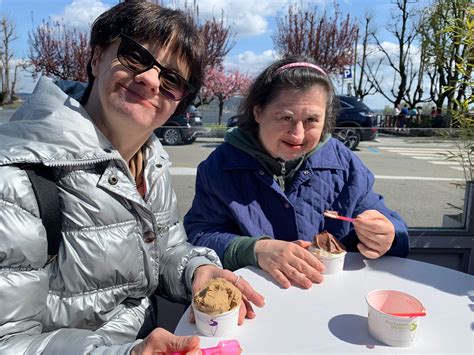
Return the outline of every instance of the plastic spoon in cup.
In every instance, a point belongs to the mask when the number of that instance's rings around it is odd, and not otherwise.
[[[423,312],[419,312],[405,313],[396,313],[388,312],[386,313],[393,316],[404,317],[419,317],[426,316],[426,312],[424,310]]]
[[[342,216],[339,215],[338,212],[332,211],[324,211],[323,214],[325,217],[334,218],[332,219],[337,219],[349,222],[352,222],[356,219],[354,218],[353,218]]]

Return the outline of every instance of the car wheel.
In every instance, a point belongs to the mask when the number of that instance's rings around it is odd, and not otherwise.
[[[163,128],[162,136],[164,144],[169,145],[177,145],[181,143],[182,139],[182,137],[180,129],[176,128],[165,128],[164,130]]]
[[[345,129],[341,129],[336,132],[336,138],[342,142],[345,146],[352,150],[356,149],[360,141],[361,137],[359,132],[358,129],[354,128],[343,128]]]

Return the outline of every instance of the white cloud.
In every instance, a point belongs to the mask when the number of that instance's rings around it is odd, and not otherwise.
[[[52,20],[61,21],[68,25],[68,27],[72,27],[88,32],[93,21],[102,13],[107,10],[111,6],[105,4],[98,0],[74,0],[73,2],[65,7],[62,14],[55,14],[51,16]]]
[[[231,26],[232,30],[238,37],[243,36],[249,36],[258,35],[269,32],[269,18],[276,16],[280,12],[287,9],[289,3],[298,3],[298,0],[206,0],[198,0],[199,20],[204,21],[213,17],[220,19],[222,14],[224,15],[224,22],[227,26]],[[184,8],[184,1],[178,4],[179,8]]]
[[[263,17],[257,14],[252,14],[248,12],[244,12],[246,13],[241,13],[231,19],[232,32],[237,34],[239,36],[250,36],[259,35],[267,32],[268,28],[268,21]]]
[[[250,74],[248,75],[254,76],[258,74],[267,66],[278,58],[276,52],[272,50],[267,50],[258,54],[252,51],[247,51],[240,53],[235,56],[231,57],[227,57],[224,62],[224,65],[227,70],[234,70],[236,69],[243,73]]]

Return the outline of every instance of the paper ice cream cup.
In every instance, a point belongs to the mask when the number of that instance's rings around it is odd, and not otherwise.
[[[343,252],[338,254],[331,254],[320,249],[315,247],[310,247],[309,250],[311,252],[324,264],[325,268],[324,274],[329,275],[336,274],[342,271],[343,269],[345,257],[347,253]]]
[[[238,328],[239,306],[235,307],[229,311],[220,314],[214,315],[210,315],[200,311],[193,302],[192,305],[195,317],[196,324],[197,328],[201,334],[210,337],[218,337],[231,336],[236,334]]]
[[[391,290],[374,290],[367,294],[366,299],[368,306],[368,328],[371,335],[376,339],[387,345],[398,347],[407,347],[411,345],[416,341],[418,334],[420,322],[420,317],[404,317],[391,315],[387,313],[415,313],[424,312],[424,308],[420,301],[411,295],[402,292]]]

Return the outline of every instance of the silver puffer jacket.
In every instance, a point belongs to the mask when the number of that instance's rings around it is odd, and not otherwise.
[[[179,219],[175,194],[170,185],[169,158],[157,138],[153,135],[146,144],[144,176],[147,188],[145,199],[140,196],[126,163],[91,121],[83,107],[48,79],[42,78],[36,87],[32,97],[15,113],[10,122],[0,125],[0,354],[103,354],[127,354],[136,343],[137,334],[149,317],[144,315],[154,311],[148,297],[156,292],[172,300],[183,301],[190,299],[192,275],[198,265],[214,263],[220,266],[217,256],[207,248],[193,247],[186,242],[186,236]],[[41,162],[53,168],[57,180],[62,212],[62,239],[58,255],[51,263],[47,264],[47,239],[31,184],[25,172],[11,164]]]

